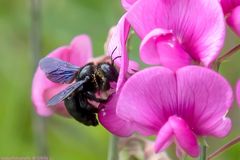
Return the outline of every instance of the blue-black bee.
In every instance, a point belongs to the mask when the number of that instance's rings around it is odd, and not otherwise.
[[[71,84],[65,89],[54,96],[48,101],[48,106],[53,106],[57,104],[62,101],[64,101],[65,106],[70,115],[75,119],[81,123],[88,126],[98,126],[98,121],[96,117],[96,113],[98,112],[98,108],[97,108],[90,103],[89,100],[101,103],[107,102],[107,99],[97,98],[96,93],[100,91],[108,91],[110,88],[110,82],[116,82],[118,78],[118,72],[114,65],[114,60],[110,63],[106,62],[97,64],[89,63],[82,67],[79,67],[64,61],[54,58],[44,57],[46,58],[41,59],[39,63],[40,67],[46,75],[49,80],[56,83],[64,83]],[[71,82],[76,81],[73,83]]]

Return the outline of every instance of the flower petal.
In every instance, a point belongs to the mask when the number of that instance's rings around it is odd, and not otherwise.
[[[129,62],[128,73],[132,74],[137,72],[140,68],[139,64],[135,61],[130,60]]]
[[[32,100],[35,107],[37,113],[42,116],[49,116],[55,112],[62,115],[66,116],[69,114],[68,113],[65,108],[63,103],[60,103],[54,107],[50,108],[47,106],[47,102],[51,97],[59,92],[64,89],[67,85],[64,85],[51,82],[53,81],[48,80],[46,76],[40,68],[38,67],[34,76],[32,84]],[[74,38],[70,46],[66,46],[62,47],[56,49],[48,55],[47,56],[47,57],[51,57],[58,58],[76,65],[81,66],[85,65],[92,55],[91,44],[91,42],[88,36],[84,35],[81,35]]]
[[[55,94],[50,90],[54,90],[56,95],[60,90],[61,92],[61,84],[54,83],[47,79],[46,75],[44,74],[42,70],[38,67],[36,72],[35,73],[32,84],[32,100],[35,107],[37,113],[42,116],[51,116],[49,115],[53,114],[53,110],[51,108],[47,107],[47,100],[51,98],[51,97],[48,96],[52,96]],[[66,47],[61,47],[59,48],[58,48],[49,54],[48,57],[54,57],[59,58],[61,59],[67,57],[64,55],[68,55],[69,53],[69,49]],[[63,104],[60,104],[55,107],[60,109],[61,110],[65,108]],[[59,88],[59,90],[54,89],[56,88]],[[46,92],[51,92],[50,94]],[[68,111],[64,112],[67,113],[67,112]]]
[[[173,133],[174,135],[173,130],[170,124],[168,123],[170,122],[166,122],[161,128],[160,131],[159,131],[155,141],[155,151],[158,152],[164,151],[172,142],[173,135]]]
[[[176,139],[178,147],[180,147],[186,152],[193,157],[197,157],[199,155],[200,151],[199,145],[198,144],[196,135],[193,133],[187,124],[184,120],[176,116],[171,116],[169,119],[163,126],[159,131],[155,143],[155,149],[158,153],[158,151],[162,151],[170,144],[171,140],[174,137]]]
[[[119,77],[118,79],[116,91],[118,91],[126,80],[126,74],[128,70],[129,62],[126,45],[127,40],[129,31],[130,29],[130,25],[126,20],[125,15],[123,15],[121,19],[119,21],[116,28],[114,29],[112,34],[113,34],[108,46],[108,55],[112,56],[113,60],[116,57],[121,56],[121,58],[119,58],[114,61],[120,68]],[[113,52],[116,47],[116,49],[114,53],[111,52]]]
[[[131,123],[131,122],[121,119],[120,117],[116,115],[116,106],[118,99],[119,95],[117,94],[113,94],[112,96],[111,94],[110,101],[106,104],[102,104],[98,107],[102,108],[98,114],[98,118],[100,123],[108,130],[112,133],[118,136],[124,136],[122,137],[129,136],[133,133],[133,127]]]
[[[142,39],[151,31],[156,28],[161,28],[173,31],[174,36],[177,37],[178,41],[184,49],[194,60],[202,63],[207,66],[216,58],[220,51],[223,45],[225,36],[225,22],[221,7],[219,1],[189,0],[170,0],[166,2],[157,0],[138,0],[128,11],[126,16],[129,22],[137,33]],[[201,13],[201,16],[198,14]]]
[[[232,9],[239,5],[240,5],[240,0],[219,0],[223,9],[224,13],[225,14],[226,14],[230,13]]]
[[[158,28],[157,28],[155,29],[154,29],[147,34],[142,41],[140,47],[140,56],[143,62],[149,64],[160,64],[160,62],[157,45],[155,44],[160,40],[170,41],[172,39],[173,35],[172,36],[172,31]]]
[[[240,108],[240,80],[238,80],[236,88],[236,93],[238,105]]]
[[[156,28],[148,33],[144,38],[141,44],[140,49],[140,56],[144,63],[156,65],[157,64],[162,64],[162,65],[172,69],[175,70],[181,67],[191,64],[191,59],[188,54],[183,49],[179,43],[178,43],[171,30],[167,30],[159,28]]]
[[[46,77],[44,73],[38,68],[36,72],[35,73],[32,84],[32,101],[34,105],[36,111],[39,115],[43,116],[47,116],[51,115],[53,111],[46,106],[46,102],[44,96],[43,96],[45,88],[50,88],[52,86],[50,82],[44,83],[42,82],[47,80],[44,78]]]
[[[233,9],[231,13],[227,18],[226,20],[228,24],[237,35],[240,36],[240,4],[239,6]]]
[[[194,132],[199,135],[208,135],[214,132],[221,132],[218,127],[223,123],[216,123],[223,119],[231,106],[233,98],[231,86],[229,84],[221,75],[209,69],[201,67],[193,66],[188,66],[182,68],[178,70],[176,74],[177,78],[178,94],[178,107],[175,111],[179,116],[189,123],[190,128],[193,128]]]
[[[124,85],[121,91],[117,105],[117,114],[121,117],[127,120],[132,122],[138,126],[139,132],[145,135],[150,135],[158,132],[162,125],[166,122],[171,111],[177,103],[176,90],[176,82],[174,74],[171,70],[163,67],[150,67],[152,68],[145,69],[136,73],[128,79],[128,80]]]
[[[219,120],[219,121],[214,124],[211,125],[210,128],[207,128],[209,133],[207,134],[209,135],[217,137],[224,137],[228,135],[230,131],[232,126],[231,119],[224,117],[223,118]]]
[[[171,116],[169,119],[169,123],[172,128],[173,132],[177,142],[182,149],[187,153],[193,157],[195,157],[199,156],[200,152],[200,149],[198,144],[196,135],[193,132],[189,127],[187,123],[182,119],[179,117],[175,116]]]
[[[66,59],[64,60],[70,62],[75,65],[80,66],[82,66],[86,64],[89,60],[93,58],[92,50],[92,46],[91,39],[86,35],[82,35],[75,37],[71,42],[70,47],[69,47],[71,51],[71,55],[68,60]]]
[[[127,10],[138,0],[121,0],[122,6],[123,6],[125,10]]]

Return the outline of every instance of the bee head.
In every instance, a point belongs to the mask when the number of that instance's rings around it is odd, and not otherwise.
[[[106,79],[111,82],[111,81],[115,81],[116,82],[118,78],[118,72],[116,68],[114,67],[115,66],[109,63],[102,63],[98,65],[99,68],[103,74]]]

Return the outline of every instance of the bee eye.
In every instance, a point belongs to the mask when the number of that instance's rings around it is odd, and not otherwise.
[[[101,70],[106,73],[112,72],[111,71],[111,66],[107,64],[101,64]]]
[[[118,73],[116,69],[113,65],[106,63],[104,63],[100,65],[100,67],[102,71],[106,77],[109,81],[117,81],[118,77]]]

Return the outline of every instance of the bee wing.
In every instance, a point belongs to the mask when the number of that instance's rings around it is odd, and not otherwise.
[[[48,79],[52,81],[52,82],[59,83],[71,83],[75,78],[80,69],[79,67],[69,63],[56,58],[44,57],[46,58],[41,59],[39,63],[40,67],[46,75]]]
[[[83,85],[89,78],[90,77],[86,77],[85,79],[72,84],[65,89],[54,96],[48,101],[47,105],[49,106],[53,106],[57,104],[62,101],[69,96],[77,89]]]

